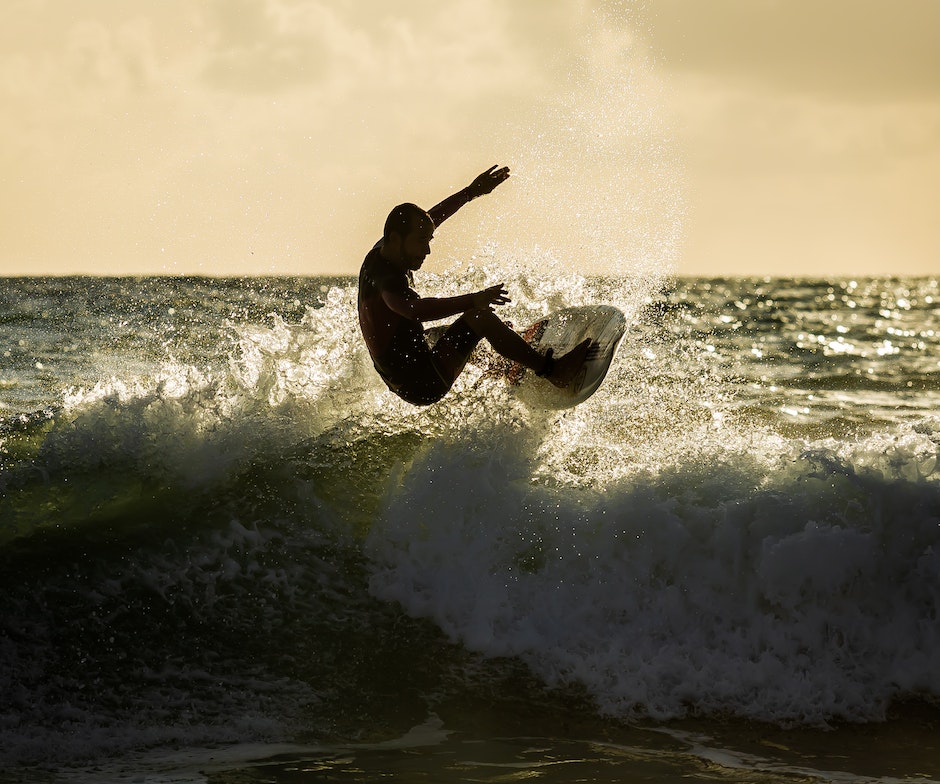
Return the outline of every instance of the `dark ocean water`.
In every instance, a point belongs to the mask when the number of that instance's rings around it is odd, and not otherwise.
[[[473,365],[444,402],[426,409],[413,409],[387,393],[372,369],[358,333],[353,279],[56,278],[5,279],[0,297],[0,781],[371,781],[381,777],[437,781],[592,780],[866,781],[939,780],[940,618],[940,282],[929,279],[640,281],[563,276],[507,278],[514,302],[505,312],[520,328],[556,306],[604,302],[623,308],[631,324],[605,385],[588,403],[563,413],[529,410],[501,382]],[[480,286],[508,276],[485,267],[459,275],[424,276],[428,294]]]

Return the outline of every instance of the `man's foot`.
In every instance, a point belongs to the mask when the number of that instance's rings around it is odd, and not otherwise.
[[[545,377],[554,385],[558,387],[565,387],[573,380],[584,363],[592,343],[591,339],[586,339],[562,356],[550,358],[551,367]]]

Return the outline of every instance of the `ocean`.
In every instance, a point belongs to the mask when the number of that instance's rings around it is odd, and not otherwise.
[[[539,781],[940,782],[940,282],[936,279],[734,279],[605,277],[520,269],[485,258],[455,272],[422,275],[418,287],[428,294],[459,292],[505,280],[514,302],[501,310],[519,329],[556,307],[603,302],[621,307],[630,325],[605,383],[588,402],[567,411],[529,410],[480,358],[442,402],[413,409],[384,390],[360,341],[353,278],[6,278],[0,291],[0,774],[2,782],[192,782]]]

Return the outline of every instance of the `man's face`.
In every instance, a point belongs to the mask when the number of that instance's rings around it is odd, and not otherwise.
[[[423,219],[416,219],[413,223],[411,229],[402,241],[402,259],[407,269],[414,270],[419,269],[430,252],[430,242],[433,237],[434,229],[433,223],[429,220]]]

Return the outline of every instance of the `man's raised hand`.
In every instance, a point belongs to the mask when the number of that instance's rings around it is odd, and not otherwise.
[[[508,178],[510,173],[508,166],[498,167],[494,165],[487,170],[476,177],[468,188],[469,196],[473,198],[490,193],[496,187]]]

